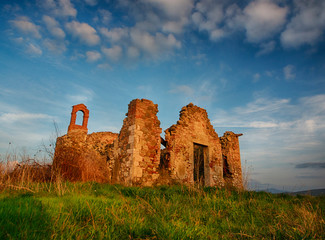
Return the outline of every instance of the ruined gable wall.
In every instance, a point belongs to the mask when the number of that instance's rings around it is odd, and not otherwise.
[[[113,172],[113,181],[116,182],[128,185],[152,185],[159,176],[158,171],[160,156],[160,134],[161,132],[160,123],[156,115],[158,111],[158,106],[153,103],[152,101],[144,99],[134,99],[129,105],[127,116],[124,120],[123,125],[118,138],[114,144],[113,153],[115,160],[115,164]]]
[[[178,122],[165,131],[165,139],[167,143],[166,148],[170,155],[169,169],[171,173],[171,177],[177,180],[177,179],[186,184],[194,184],[193,172],[194,168],[194,143],[204,145],[208,147],[208,158],[204,164],[205,180],[205,186],[223,186],[224,183],[222,173],[222,160],[221,145],[218,136],[210,122],[206,110],[198,107],[192,104],[186,105],[188,106],[183,107],[180,113],[180,118]]]
[[[224,133],[224,134],[220,139],[222,147],[222,151],[224,166],[224,178],[227,185],[233,186],[237,188],[243,188],[242,174],[241,165],[240,153],[239,142],[238,137],[242,135],[243,134],[236,134],[232,132],[228,131]]]

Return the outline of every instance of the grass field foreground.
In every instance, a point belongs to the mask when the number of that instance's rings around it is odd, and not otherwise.
[[[59,187],[52,183],[39,183],[21,189],[4,188],[0,194],[0,239],[166,239],[325,239],[324,223],[325,197],[293,196],[284,194],[276,195],[263,192],[238,191],[234,190],[210,188],[197,189],[180,186],[163,186],[150,188],[138,187],[125,187],[114,185],[91,183],[75,183],[63,182]]]

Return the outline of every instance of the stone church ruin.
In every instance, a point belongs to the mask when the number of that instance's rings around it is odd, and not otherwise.
[[[218,136],[210,122],[206,110],[190,103],[180,111],[180,117],[177,123],[165,130],[165,138],[161,137],[162,130],[157,116],[158,110],[158,105],[149,100],[143,99],[136,99],[129,103],[128,110],[121,129],[119,133],[105,132],[88,133],[87,127],[89,115],[89,111],[84,104],[79,104],[72,107],[71,119],[67,134],[57,138],[53,167],[61,173],[63,178],[72,181],[90,181],[115,183],[129,186],[131,185],[150,186],[158,184],[168,184],[179,183],[187,185],[210,186],[232,186],[238,188],[243,188],[239,143],[238,137],[242,135],[227,131],[222,137]],[[83,115],[82,125],[76,125],[76,116],[80,111]]]

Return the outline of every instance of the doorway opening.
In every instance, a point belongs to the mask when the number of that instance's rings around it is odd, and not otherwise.
[[[208,147],[200,144],[194,143],[194,183],[200,186],[204,186],[205,184],[205,172],[204,170],[205,166],[205,162],[207,162],[208,152]]]

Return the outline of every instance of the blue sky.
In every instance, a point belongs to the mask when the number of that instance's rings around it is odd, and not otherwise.
[[[72,104],[85,103],[90,111],[89,132],[106,131],[119,132],[129,102],[136,98],[147,98],[160,106],[158,115],[163,130],[177,122],[181,108],[191,102],[207,110],[211,121],[220,137],[227,130],[245,134],[240,139],[242,163],[251,169],[249,173],[252,187],[261,189],[274,187],[289,190],[296,190],[325,187],[325,46],[324,38],[325,26],[325,2],[314,0],[255,0],[251,1],[211,0],[134,0],[45,0],[25,1],[1,0],[0,8],[0,151],[3,155],[10,150],[21,151],[25,149],[32,154],[37,151],[42,143],[53,137],[53,120],[57,123],[61,134],[65,134],[69,123]]]

